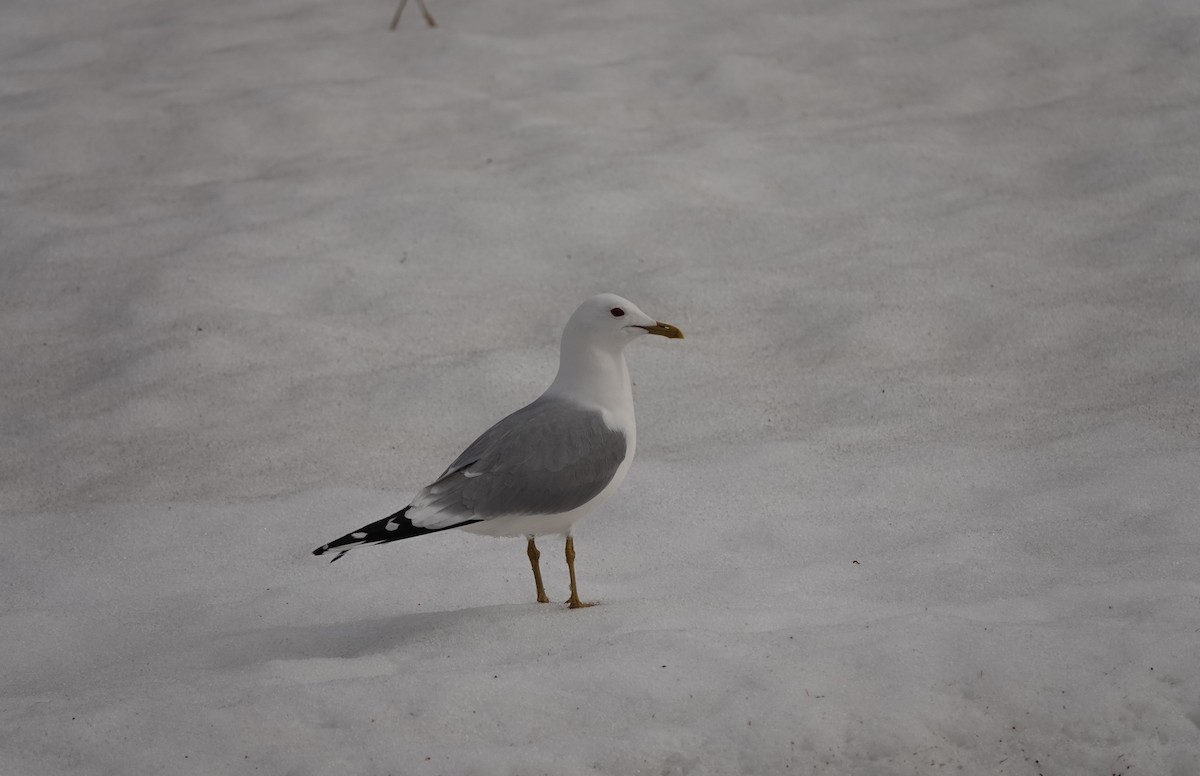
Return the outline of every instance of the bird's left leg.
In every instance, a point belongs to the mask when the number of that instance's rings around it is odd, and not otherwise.
[[[573,609],[589,607],[594,604],[583,602],[580,600],[577,593],[576,580],[574,566],[575,554],[572,537],[569,534],[566,538],[565,554],[569,572],[570,582],[570,597],[565,603],[569,603],[569,608]]]
[[[540,553],[535,544],[534,538],[531,534],[528,538],[527,552],[531,565],[535,581],[537,594],[537,601],[540,603],[548,603],[549,599],[544,589],[539,563]]]

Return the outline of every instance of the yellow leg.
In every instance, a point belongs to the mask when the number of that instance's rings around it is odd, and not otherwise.
[[[540,603],[548,603],[549,599],[544,589],[539,563],[540,556],[540,552],[537,548],[533,537],[531,535],[528,540],[527,552],[531,565],[535,581],[537,594],[537,601]]]
[[[565,554],[569,572],[570,582],[570,597],[567,602],[571,609],[583,608],[592,606],[594,604],[582,602],[579,598],[577,592],[576,580],[574,566],[575,554],[572,537],[568,535],[566,541]]]

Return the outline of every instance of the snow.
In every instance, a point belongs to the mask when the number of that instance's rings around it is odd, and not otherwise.
[[[757,0],[431,1],[436,30],[409,7],[397,33],[387,31],[394,3],[267,0],[9,0],[0,7],[0,670],[0,774],[49,774],[1088,774],[1200,774],[1200,418],[1196,394],[1200,365],[1200,8],[1191,0]],[[619,494],[576,527],[580,589],[591,610],[536,604],[522,542],[447,533],[360,552],[331,567],[310,549],[400,507],[484,427],[538,394],[553,375],[561,324],[584,297],[615,291],[687,332],[684,343],[644,342],[629,351],[639,415],[639,456]],[[542,564],[552,598],[567,596],[561,544],[542,542]]]

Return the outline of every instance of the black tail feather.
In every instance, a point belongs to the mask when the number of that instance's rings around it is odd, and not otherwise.
[[[351,549],[359,545],[387,543],[457,527],[476,521],[468,521],[445,528],[427,529],[415,525],[405,516],[410,507],[405,508],[385,518],[378,520],[314,550],[313,554],[319,556],[333,550],[342,548],[330,562],[335,562]]]

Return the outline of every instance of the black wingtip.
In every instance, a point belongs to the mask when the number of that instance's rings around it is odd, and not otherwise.
[[[332,550],[339,550],[330,562],[336,562],[352,548],[369,544],[381,544],[455,528],[479,521],[467,520],[452,526],[432,529],[415,526],[406,516],[410,506],[404,509],[313,550],[313,556],[320,556]]]
[[[331,545],[327,544],[312,551],[313,556],[321,556],[327,553],[331,549]],[[348,549],[339,552],[333,557],[330,559],[330,563],[335,562],[345,555],[350,550]]]

